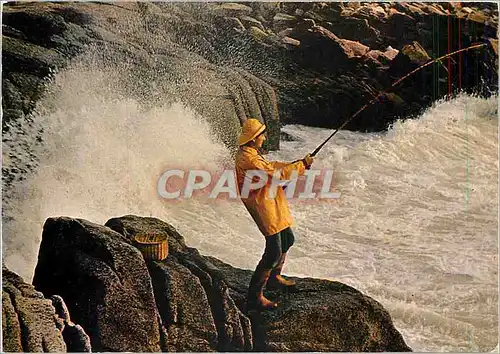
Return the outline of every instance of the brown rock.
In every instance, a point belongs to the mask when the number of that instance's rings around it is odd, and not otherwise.
[[[238,17],[251,14],[253,10],[250,6],[238,3],[226,2],[220,3],[214,3],[209,5],[211,10],[216,14],[223,16],[230,17]]]
[[[283,43],[293,46],[298,47],[300,46],[300,41],[297,40],[293,38],[286,36],[285,36],[281,39]]]
[[[10,296],[8,292],[2,291],[2,318],[3,350],[6,352],[23,352],[21,330],[19,321],[18,316],[14,307]]]
[[[265,39],[270,35],[259,28],[255,26],[250,26],[248,30],[251,36],[256,39],[260,41]]]
[[[155,293],[164,323],[167,327],[167,350],[171,342],[173,348],[213,350],[215,341],[217,346],[217,351],[252,351],[252,333],[249,320],[238,308],[229,294],[227,285],[216,267],[194,249],[186,247],[183,239],[172,226],[158,219],[130,215],[120,218],[110,219],[106,224],[118,231],[122,232],[127,238],[132,239],[136,233],[152,232],[166,232],[169,237],[169,241],[178,245],[165,261],[148,264],[154,281]],[[210,311],[217,329],[217,339],[214,335]],[[191,299],[194,293],[198,294],[196,302]],[[178,317],[185,313],[188,318],[182,319]],[[207,303],[201,291],[206,294]],[[169,338],[174,335],[174,339]]]
[[[280,37],[284,37],[288,36],[293,32],[293,28],[287,28],[283,30],[278,33],[278,34]]]
[[[33,284],[47,296],[60,295],[64,300],[74,321],[82,326],[91,339],[93,351],[140,351],[153,352],[160,351],[159,334],[159,325],[157,321],[157,312],[150,278],[142,254],[134,247],[128,244],[125,237],[110,229],[84,220],[61,217],[49,219],[45,222]]]
[[[162,321],[167,331],[166,350],[180,352],[208,352],[217,350],[218,338],[217,331],[206,293],[198,278],[191,273],[187,268],[178,263],[177,259],[172,256],[161,262],[148,262],[148,268],[151,275],[157,304]]]
[[[423,47],[417,42],[413,42],[413,44],[406,45],[401,49],[400,54],[406,56],[410,61],[419,65],[423,64],[430,60],[431,58],[427,53]]]
[[[378,302],[364,295],[352,287],[336,282],[307,278],[293,278],[298,284],[292,291],[268,291],[267,296],[280,304],[276,311],[254,312],[250,313],[254,335],[254,348],[258,351],[291,351],[295,352],[310,351],[351,351],[355,352],[368,351],[411,351],[404,341],[400,333],[396,330],[388,313]],[[222,273],[231,291],[232,297],[241,299],[238,303],[242,304],[252,272],[235,268],[212,257],[207,257]]]
[[[365,5],[358,9],[358,13],[365,16],[372,18],[374,18],[383,19],[387,17],[387,14],[384,8],[378,5]]]
[[[365,55],[366,55],[370,48],[358,42],[349,40],[341,39],[340,39],[338,40],[344,50],[344,51],[348,58],[361,57]]]
[[[226,20],[228,25],[235,29],[239,31],[245,31],[245,27],[242,23],[239,18],[233,17],[225,17],[224,19]]]
[[[22,278],[9,270],[4,266],[2,270],[2,329],[4,350],[18,352],[66,352],[66,346],[61,332],[63,327],[62,321],[56,315],[55,310],[50,301],[44,298],[42,294],[34,290],[33,286],[25,283]]]
[[[499,40],[490,38],[489,41],[494,51],[494,52],[498,57],[498,41]]]
[[[367,54],[366,52],[366,57],[377,62],[380,65],[388,65],[394,59],[398,52],[398,51],[391,48],[393,50],[388,50],[384,52],[377,50],[370,50]]]

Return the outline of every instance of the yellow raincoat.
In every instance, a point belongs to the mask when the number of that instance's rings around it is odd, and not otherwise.
[[[244,204],[262,233],[266,236],[273,235],[285,229],[293,224],[293,219],[290,213],[285,193],[282,187],[278,187],[275,198],[268,198],[272,177],[276,170],[281,169],[280,179],[290,179],[292,171],[297,170],[299,176],[305,173],[305,165],[303,161],[299,161],[294,163],[277,162],[271,162],[265,159],[255,148],[247,146],[241,146],[236,155],[236,171],[237,183],[240,195],[247,170],[260,170],[265,172],[268,176],[267,184],[259,189],[251,190],[247,198],[241,198]]]

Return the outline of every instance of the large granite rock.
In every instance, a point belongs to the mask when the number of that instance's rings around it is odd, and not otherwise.
[[[372,352],[387,351],[395,352],[411,350],[404,341],[400,333],[394,328],[391,318],[381,304],[351,287],[338,282],[309,278],[291,278],[298,283],[292,290],[268,290],[267,296],[280,304],[277,310],[251,314],[255,350],[264,352],[269,351],[327,351],[331,352],[346,351],[357,352],[368,351]],[[230,293],[240,307],[244,306],[248,284],[252,275],[251,271],[235,268],[213,257],[207,257],[222,273],[230,288]]]
[[[128,215],[123,217],[110,219],[105,225],[122,234],[132,243],[135,235],[143,233],[154,233],[167,235],[169,242],[169,255],[166,260],[159,262],[148,262],[148,267],[152,276],[156,299],[169,338],[166,349],[202,351],[248,351],[252,349],[251,327],[249,319],[242,313],[228,293],[228,287],[224,279],[214,266],[199,254],[197,250],[186,246],[183,237],[170,225],[156,218],[144,218],[132,215]],[[181,309],[185,315],[181,317],[177,315]],[[192,293],[199,294],[196,299],[192,299]],[[208,306],[202,311],[203,306]]]
[[[80,326],[71,322],[65,303],[57,294],[51,300],[47,299],[31,285],[24,282],[22,278],[3,266],[2,271],[2,327],[3,351],[8,352],[90,352],[91,350],[89,338]]]
[[[75,322],[81,325],[90,337],[93,351],[131,351],[154,352],[160,351],[159,325],[151,281],[141,253],[127,243],[124,237],[108,228],[84,220],[65,218],[49,218],[44,225],[37,266],[35,270],[33,285],[46,296],[58,295],[63,298]]]
[[[103,227],[84,220],[61,217],[48,219],[45,226],[34,283],[47,295],[57,291],[65,301],[73,317],[78,319],[91,338],[93,351],[106,350],[136,351],[147,350],[207,352],[220,351],[411,351],[395,328],[389,315],[381,304],[351,287],[337,282],[315,279],[295,279],[298,284],[293,291],[268,290],[267,295],[280,303],[278,311],[245,313],[246,292],[252,271],[234,268],[212,257],[201,256],[196,249],[186,246],[183,237],[170,225],[158,219],[129,215],[109,220]],[[168,257],[162,261],[144,261],[138,250],[134,249],[134,236],[140,233],[156,233],[167,235],[170,249]],[[56,306],[62,317],[69,318],[64,307]]]
[[[3,147],[4,161],[2,168],[3,188],[5,196],[10,197],[11,187],[38,168],[37,150],[44,142],[43,128],[31,116],[41,98],[52,90],[50,80],[55,73],[65,68],[77,66],[91,75],[96,71],[105,73],[117,82],[113,84],[116,96],[126,99],[134,99],[146,107],[169,105],[175,102],[182,102],[208,121],[215,135],[232,150],[235,150],[240,125],[249,117],[260,119],[269,126],[270,139],[267,143],[268,149],[277,149],[279,145],[279,120],[276,95],[273,88],[261,78],[235,65],[229,65],[208,59],[219,56],[211,42],[217,36],[215,23],[197,21],[195,17],[169,4],[140,3],[110,4],[88,3],[8,3],[3,9],[2,57],[3,71]],[[211,33],[207,38],[190,33]],[[202,11],[193,5],[192,11]]]

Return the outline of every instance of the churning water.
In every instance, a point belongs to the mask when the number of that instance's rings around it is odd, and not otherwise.
[[[325,278],[344,282],[375,298],[387,309],[409,345],[416,351],[490,351],[498,344],[498,257],[498,188],[497,98],[483,99],[463,95],[447,102],[440,102],[417,119],[397,123],[385,134],[364,134],[341,131],[317,156],[315,167],[335,169],[335,189],[343,194],[339,200],[328,202],[290,202],[295,221],[296,244],[291,250],[286,270],[288,274]],[[238,267],[254,269],[262,253],[264,240],[240,201],[190,201],[170,202],[158,198],[156,184],[163,171],[170,168],[217,168],[231,163],[229,151],[215,138],[208,123],[182,104],[145,108],[133,100],[124,99],[113,93],[110,75],[74,67],[55,76],[50,93],[39,105],[34,126],[12,127],[3,146],[5,156],[16,152],[21,143],[28,143],[38,127],[43,127],[43,143],[32,147],[41,162],[36,173],[15,187],[4,202],[4,254],[7,265],[29,281],[33,274],[43,224],[47,217],[65,215],[102,223],[110,218],[128,214],[157,217],[171,223],[185,236],[188,244]],[[331,131],[323,129],[287,125],[284,129],[295,141],[282,142],[282,150],[271,154],[271,159],[294,160],[313,150]]]

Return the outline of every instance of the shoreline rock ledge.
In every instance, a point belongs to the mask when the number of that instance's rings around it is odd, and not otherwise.
[[[217,351],[349,351],[353,352],[370,351],[412,351],[393,324],[389,314],[380,303],[351,287],[338,282],[311,278],[296,279],[297,285],[293,291],[269,290],[268,296],[279,301],[280,307],[274,311],[245,313],[245,297],[252,271],[235,268],[213,257],[201,255],[197,250],[186,245],[184,239],[171,225],[156,218],[129,215],[111,219],[103,226],[81,219],[62,217],[48,218],[45,223],[33,282],[34,288],[48,298],[56,296],[66,307],[67,317],[79,324],[90,338],[91,351],[159,352],[164,351],[212,352]],[[139,250],[133,246],[133,238],[139,233],[156,233],[168,235],[170,255],[163,261],[145,261]],[[12,337],[4,325],[4,344]],[[4,267],[4,298],[6,272]],[[62,343],[57,351],[65,349]],[[33,306],[30,311],[37,312]]]

